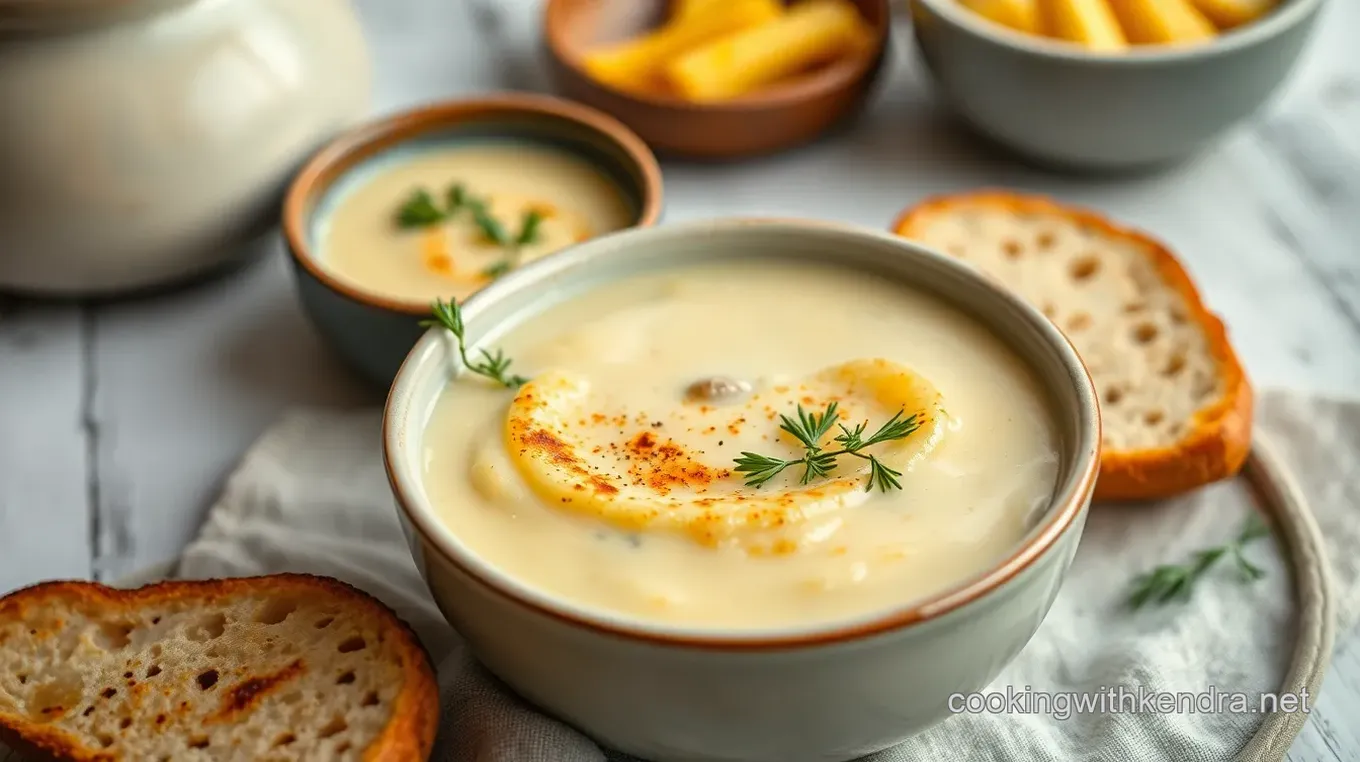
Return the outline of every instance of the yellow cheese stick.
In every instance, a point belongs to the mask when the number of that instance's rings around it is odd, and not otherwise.
[[[584,57],[583,65],[587,73],[599,82],[626,90],[654,90],[663,64],[681,53],[734,32],[764,24],[777,18],[784,12],[780,0],[727,0],[721,13],[703,13],[669,22],[661,28],[634,40],[590,52]]]
[[[1252,22],[1266,15],[1278,6],[1279,0],[1190,0],[1194,6],[1220,29],[1228,29]]]
[[[1093,51],[1112,52],[1127,50],[1128,43],[1109,5],[1103,0],[1038,0],[1040,25],[1046,35],[1078,43]]]
[[[1039,29],[1036,0],[960,0],[961,4],[973,12],[994,22],[1021,32],[1038,35]]]
[[[732,34],[685,54],[666,67],[666,73],[672,85],[683,95],[694,100],[712,101],[737,97],[799,72],[812,65],[864,47],[872,33],[854,5],[846,0],[805,0],[789,8],[779,20]]]
[[[670,18],[674,20],[683,20],[702,13],[710,13],[715,11],[723,4],[725,0],[672,0]]]
[[[1108,0],[1128,40],[1135,44],[1172,44],[1201,42],[1215,37],[1217,33],[1212,23],[1190,4],[1188,0]]]

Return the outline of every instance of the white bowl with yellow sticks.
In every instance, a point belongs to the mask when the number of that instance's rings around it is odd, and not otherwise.
[[[1190,157],[1254,114],[1285,82],[1308,39],[1323,0],[910,0],[916,41],[941,98],[981,134],[1037,162],[1075,169],[1116,170],[1149,168]]]
[[[722,219],[611,233],[510,272],[456,308],[445,306],[398,373],[384,416],[384,460],[412,554],[440,609],[487,667],[528,700],[611,748],[656,762],[842,762],[891,745],[959,711],[963,695],[986,687],[1030,639],[1049,610],[1079,542],[1100,458],[1101,424],[1092,381],[1073,347],[1037,309],[965,264],[892,234],[825,223]]]

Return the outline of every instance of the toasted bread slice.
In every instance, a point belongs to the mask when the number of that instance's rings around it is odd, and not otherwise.
[[[251,760],[286,762],[305,760],[425,761],[431,751],[438,719],[438,694],[429,659],[410,629],[380,602],[346,584],[326,578],[290,574],[238,579],[166,582],[124,591],[89,582],[47,582],[0,597],[0,740],[36,758],[88,762],[191,762],[195,760]]]
[[[1164,245],[1143,233],[1122,227],[1091,211],[1060,204],[1047,198],[997,191],[933,198],[903,213],[894,226],[897,233],[964,260],[996,278],[1032,302],[1063,330],[1085,361],[1100,396],[1103,427],[1102,463],[1096,489],[1097,499],[1144,499],[1172,496],[1238,473],[1250,447],[1254,394],[1220,320],[1207,310],[1186,271]]]

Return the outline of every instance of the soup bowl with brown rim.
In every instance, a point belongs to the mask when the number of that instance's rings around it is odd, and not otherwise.
[[[613,118],[587,107],[545,95],[502,93],[427,105],[360,126],[321,149],[294,178],[283,206],[283,231],[294,266],[298,298],[317,330],[347,363],[384,390],[423,329],[436,299],[460,301],[515,267],[607,231],[656,223],[662,211],[662,180],[656,158],[639,138]]]

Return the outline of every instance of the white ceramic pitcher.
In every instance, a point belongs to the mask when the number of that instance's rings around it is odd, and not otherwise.
[[[357,16],[348,0],[0,0],[0,290],[71,296],[109,295],[191,279],[224,267],[250,249],[246,244],[276,221],[281,194],[291,174],[314,148],[367,113],[372,85],[371,62]]]

